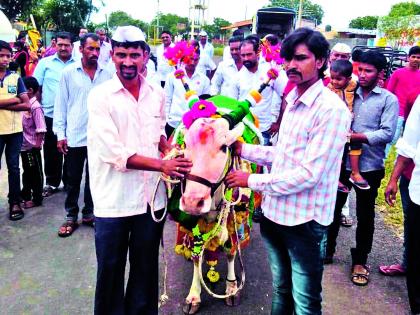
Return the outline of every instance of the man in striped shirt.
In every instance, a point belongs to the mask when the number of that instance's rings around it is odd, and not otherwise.
[[[78,202],[83,171],[86,163],[86,170],[84,194],[84,207],[82,211],[82,224],[93,226],[94,221],[93,210],[93,204],[90,190],[89,179],[89,174],[87,164],[87,124],[88,120],[87,103],[87,97],[92,88],[110,79],[112,75],[102,67],[98,60],[100,52],[100,41],[98,35],[89,32],[80,39],[80,52],[82,57],[73,64],[64,69],[57,94],[54,109],[53,130],[57,137],[57,147],[59,152],[66,155],[67,193],[65,203],[66,217],[65,221],[61,226],[58,232],[59,237],[67,237],[71,235],[78,226],[77,222],[79,210]]]
[[[342,154],[351,120],[349,111],[339,97],[324,87],[321,78],[326,66],[329,44],[320,33],[306,28],[300,28],[290,35],[283,42],[281,54],[285,60],[286,72],[290,81],[297,85],[287,96],[287,105],[279,132],[279,139],[275,147],[234,143],[234,151],[242,157],[263,165],[271,165],[271,171],[267,174],[250,174],[238,171],[229,174],[226,179],[228,187],[249,187],[256,191],[264,192],[262,207],[265,216],[260,224],[263,238],[268,251],[270,264],[273,276],[273,297],[271,314],[321,314],[321,286],[327,226],[332,223]]]

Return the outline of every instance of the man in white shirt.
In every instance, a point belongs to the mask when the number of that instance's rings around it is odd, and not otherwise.
[[[98,64],[98,57],[100,53],[100,44],[99,37],[93,33],[87,33],[80,38],[80,53],[83,57],[64,69],[60,81],[54,107],[53,130],[57,137],[57,150],[66,157],[66,164],[67,184],[65,204],[66,217],[64,222],[60,227],[58,233],[60,237],[70,237],[78,226],[78,217],[79,209],[78,202],[83,171],[86,163],[84,194],[84,206],[82,210],[82,224],[93,227],[94,223],[93,208],[94,208],[89,185],[89,175],[87,163],[87,125],[88,121],[87,102],[87,96],[92,88],[110,79],[113,76]]]
[[[108,64],[111,60],[111,53],[112,47],[111,49],[111,44],[106,41],[107,35],[106,37],[106,32],[104,29],[100,28],[96,30],[96,34],[99,36],[100,40],[100,53],[99,57],[98,62],[103,68],[106,68]]]
[[[72,53],[73,57],[76,61],[81,59],[82,57],[81,53],[80,52],[80,40],[82,37],[84,35],[88,33],[88,30],[85,28],[81,28],[79,32],[79,40],[73,43],[73,48]]]
[[[208,55],[209,58],[212,59],[214,54],[214,49],[213,45],[209,42],[208,41],[208,35],[203,29],[199,34],[199,41],[201,54],[205,54]]]
[[[175,78],[173,73],[167,77],[167,81],[165,87],[165,93],[166,97],[165,104],[166,123],[165,129],[167,137],[171,135],[173,131],[179,124],[185,112],[189,110],[188,104],[185,98],[185,88],[180,79]],[[185,65],[185,73],[184,80],[188,85],[190,89],[196,91],[197,95],[210,94],[210,80],[204,75],[196,71],[196,69],[200,59],[200,50],[197,50],[190,64]]]
[[[163,228],[163,222],[157,223],[152,219],[150,205],[152,201],[153,187],[161,172],[170,176],[182,177],[185,173],[189,172],[192,165],[189,160],[182,158],[161,161],[159,151],[165,152],[169,150],[164,134],[164,95],[162,89],[149,84],[139,73],[144,64],[145,39],[142,31],[133,26],[118,27],[114,34],[112,44],[112,59],[115,64],[117,72],[112,79],[94,88],[87,99],[89,116],[87,136],[88,140],[90,181],[92,196],[95,206],[95,241],[98,266],[95,299],[95,314],[158,314],[158,266],[159,244]],[[157,218],[163,215],[165,188],[161,185],[156,193],[155,204]],[[130,262],[130,268],[126,289],[124,278],[128,251]]]
[[[228,44],[226,47],[225,45],[223,52],[222,61],[227,61],[228,59],[232,59],[232,56],[230,51],[230,47]],[[241,42],[244,38],[244,34],[243,30],[239,29],[237,29],[232,33],[232,37],[239,37],[241,40]]]
[[[238,96],[233,93],[234,89],[232,87],[237,79],[238,73],[242,67],[242,60],[240,54],[240,46],[242,41],[242,37],[231,37],[229,40],[229,46],[231,58],[224,60],[220,62],[216,71],[211,81],[211,95],[222,95],[234,98]]]
[[[271,67],[269,63],[258,64],[259,56],[259,42],[253,39],[245,39],[241,44],[240,49],[243,66],[239,72],[237,79],[232,87],[232,91],[230,95],[234,95],[237,100],[244,100],[248,94],[252,89],[257,89],[268,79],[267,72]],[[270,141],[271,136],[269,132],[271,125],[276,122],[284,89],[287,83],[287,77],[284,70],[279,70],[279,77],[275,80],[270,82],[270,85],[263,90],[262,95],[262,99],[257,106],[251,108],[252,113],[258,118],[259,124],[259,128],[263,135],[264,139],[264,145],[268,145]],[[273,96],[275,92],[279,98],[274,98],[279,102],[273,103]]]
[[[418,96],[407,119],[403,135],[396,144],[398,156],[389,182],[385,192],[385,199],[389,205],[394,206],[398,189],[398,180],[406,167],[413,161],[415,165],[409,185],[409,197],[407,210],[405,216],[406,224],[404,222],[406,238],[405,242],[407,259],[407,283],[408,295],[412,314],[420,314],[420,217],[420,96]]]
[[[161,36],[162,44],[156,48],[157,66],[157,80],[159,81],[163,89],[168,75],[175,71],[174,66],[170,66],[167,59],[164,55],[165,51],[170,47],[173,47],[174,45],[172,42],[172,32],[165,30],[161,32]]]

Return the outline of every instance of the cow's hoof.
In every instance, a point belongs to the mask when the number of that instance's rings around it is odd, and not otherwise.
[[[227,306],[238,306],[240,303],[240,291],[239,291],[234,295],[230,296],[225,299],[225,302]]]
[[[199,311],[200,306],[200,302],[189,303],[186,301],[185,301],[182,309],[184,314],[190,314],[188,315],[195,314]]]

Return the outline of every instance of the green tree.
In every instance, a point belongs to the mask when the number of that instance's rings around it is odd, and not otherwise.
[[[168,30],[174,35],[179,33],[177,27],[178,23],[182,24],[189,25],[187,17],[182,17],[175,14],[159,14],[159,32],[163,30]],[[157,23],[157,17],[156,17],[152,20],[151,25],[152,27],[156,27]]]
[[[420,15],[420,5],[414,2],[414,1],[411,1],[407,2],[403,2],[396,4],[392,6],[388,16],[397,18],[398,17],[416,15]]]
[[[303,17],[315,20],[317,25],[322,23],[322,19],[324,15],[324,12],[321,6],[317,4],[312,3],[310,0],[303,0]],[[281,7],[293,9],[297,12],[299,8],[299,0],[270,0],[270,4],[267,6],[272,7]]]
[[[208,24],[203,26],[203,28],[208,34],[208,35],[211,39],[216,38],[220,38],[221,36],[225,36],[228,32],[228,30],[221,30],[221,28],[232,24],[228,21],[221,18],[214,18],[213,23],[214,24]]]
[[[53,28],[58,31],[67,31],[74,34],[78,34],[80,27],[86,27],[90,18],[91,13],[97,11],[97,7],[93,6],[92,0],[45,0],[32,10],[34,17],[38,27],[44,30],[48,28]]]
[[[350,21],[349,26],[349,27],[354,28],[361,29],[365,29],[372,30],[377,28],[378,20],[378,16],[365,16],[363,17],[359,17],[354,19]]]
[[[2,0],[0,3],[0,8],[9,19],[12,22],[18,18],[27,14],[30,10],[32,6],[35,2],[35,0]]]
[[[108,26],[112,29],[113,29],[119,26],[124,26],[131,25],[139,27],[139,28],[145,32],[147,32],[147,30],[149,26],[147,23],[137,19],[132,18],[131,15],[127,14],[126,12],[120,11],[115,11],[110,14],[108,21]]]

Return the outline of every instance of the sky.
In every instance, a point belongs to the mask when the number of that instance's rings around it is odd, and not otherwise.
[[[324,10],[324,17],[321,25],[329,24],[334,28],[343,28],[348,27],[349,21],[360,16],[373,15],[383,16],[388,14],[392,5],[406,0],[310,0],[314,3],[321,5]],[[220,17],[231,22],[235,22],[247,19],[251,19],[257,10],[270,2],[263,0],[206,0],[208,5],[207,16],[208,23],[212,23],[214,17]],[[133,17],[149,23],[156,14],[158,6],[158,0],[104,0],[105,6],[96,14],[92,15],[92,20],[97,23],[105,21],[105,15],[118,10],[125,11]],[[164,14],[169,13],[173,13],[181,16],[188,17],[189,11],[189,3],[195,1],[191,0],[159,0],[159,9]]]

